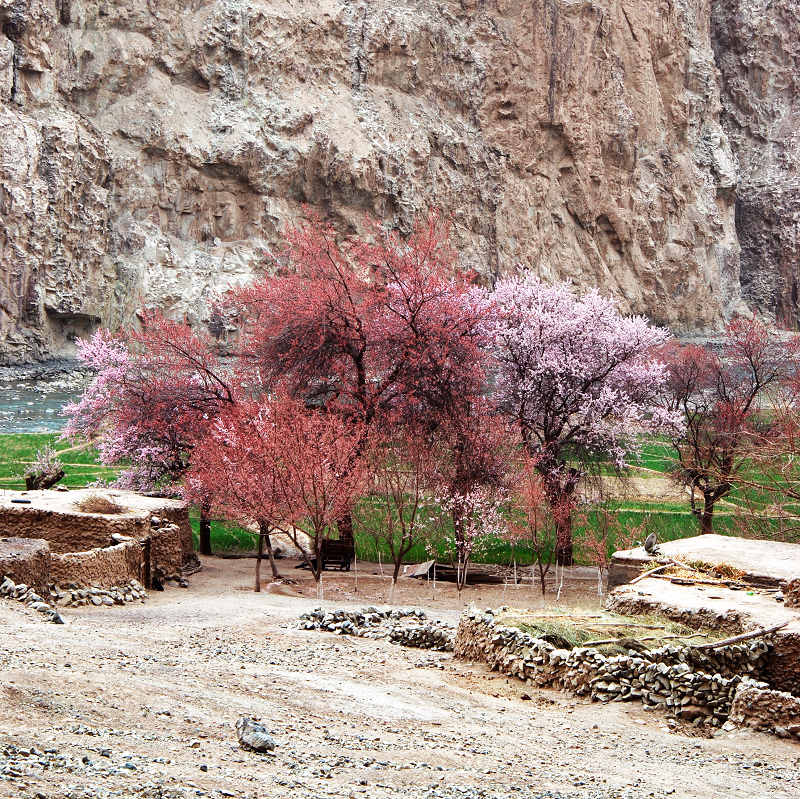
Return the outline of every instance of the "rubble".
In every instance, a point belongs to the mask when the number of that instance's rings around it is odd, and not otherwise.
[[[441,621],[429,619],[423,610],[398,608],[383,610],[371,606],[360,609],[324,609],[320,606],[300,617],[301,629],[326,631],[346,635],[375,639],[386,639],[401,646],[429,649],[440,651],[453,651],[454,627]]]

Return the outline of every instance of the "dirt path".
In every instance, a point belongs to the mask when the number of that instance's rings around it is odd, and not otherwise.
[[[440,653],[402,649],[382,641],[346,638],[295,629],[296,616],[317,604],[313,599],[251,592],[251,562],[210,560],[186,592],[174,587],[135,607],[68,611],[65,627],[42,624],[35,615],[9,603],[0,603],[0,797],[86,798],[91,797],[370,797],[472,799],[502,797],[711,797],[788,799],[800,795],[800,746],[741,731],[706,740],[670,732],[664,719],[633,705],[595,705],[552,692],[537,692]],[[241,751],[231,726],[241,714],[260,716],[272,730],[278,746],[274,758]],[[458,603],[444,591],[431,615],[455,617]],[[360,593],[376,587],[365,577]],[[336,579],[332,578],[328,595],[336,594]]]

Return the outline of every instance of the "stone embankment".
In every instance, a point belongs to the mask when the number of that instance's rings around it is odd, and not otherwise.
[[[438,620],[430,619],[423,610],[397,608],[389,610],[383,610],[370,606],[359,610],[341,609],[332,609],[326,610],[320,607],[300,617],[300,629],[317,630],[373,639],[387,639],[393,643],[408,647],[430,649],[440,651],[452,651],[453,647],[454,630],[452,626]]]
[[[658,709],[694,723],[721,726],[732,716],[732,707],[736,707],[735,722],[750,725],[749,704],[759,705],[758,721],[753,726],[774,731],[777,726],[800,739],[800,701],[788,694],[778,697],[783,705],[782,724],[770,723],[764,708],[777,702],[768,684],[759,680],[767,667],[770,645],[762,639],[707,650],[671,645],[641,652],[630,649],[627,654],[607,655],[592,647],[560,649],[515,627],[504,626],[492,611],[470,609],[461,618],[454,644],[455,657],[487,663],[490,668],[540,687],[560,688],[597,701],[641,701],[647,709]],[[796,703],[791,708],[783,707],[789,699]]]
[[[7,577],[0,582],[0,596],[22,603],[31,609],[41,614],[48,621],[58,624],[64,624],[63,619],[57,610],[51,607],[49,603],[32,588],[23,583],[17,584]]]
[[[53,586],[50,591],[51,602],[61,607],[77,607],[90,605],[101,606],[123,605],[135,602],[144,602],[148,596],[141,583],[137,579],[133,579],[124,584],[107,588],[93,587],[87,588],[74,584],[68,584],[64,586]]]

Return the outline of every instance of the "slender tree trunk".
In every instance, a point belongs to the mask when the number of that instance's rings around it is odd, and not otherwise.
[[[264,548],[264,534],[260,532],[259,535],[258,551],[256,563],[255,576],[255,585],[254,589],[256,593],[261,591],[260,579],[261,563],[263,558]]]
[[[557,531],[557,539],[555,555],[556,562],[560,567],[572,566],[574,562],[573,544],[572,535],[572,515],[567,511],[559,514],[556,525]]]
[[[394,600],[394,595],[396,586],[398,579],[401,566],[401,562],[399,560],[395,562],[392,577],[389,598],[389,604],[393,604]]]
[[[280,579],[281,577],[276,564],[270,536],[271,530],[270,525],[263,521],[259,523],[259,530],[260,536],[263,540],[265,545],[272,573],[273,579]]]
[[[210,510],[209,505],[204,503],[200,507],[199,532],[199,543],[200,553],[205,556],[212,556],[211,539],[211,525],[209,516]]]

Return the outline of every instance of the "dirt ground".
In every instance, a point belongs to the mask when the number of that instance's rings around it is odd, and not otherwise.
[[[464,799],[607,797],[787,798],[800,796],[800,745],[740,730],[707,738],[694,736],[634,704],[598,705],[555,692],[535,690],[443,653],[403,649],[385,642],[297,630],[297,616],[318,604],[307,574],[280,565],[301,582],[291,595],[252,591],[253,561],[208,559],[187,590],[172,587],[139,606],[68,610],[64,627],[41,623],[38,615],[10,602],[0,602],[0,797],[79,799],[87,797],[247,797],[377,797]],[[425,607],[432,616],[454,620],[465,601],[522,606],[541,601],[536,589],[468,588],[459,600],[452,586],[432,586],[402,581],[395,601]],[[371,604],[384,595],[387,581],[361,572],[356,595],[353,574],[327,573],[325,604]],[[239,715],[261,717],[278,743],[273,757],[240,750],[233,727]],[[584,606],[597,600],[592,574],[568,587],[567,600]]]

